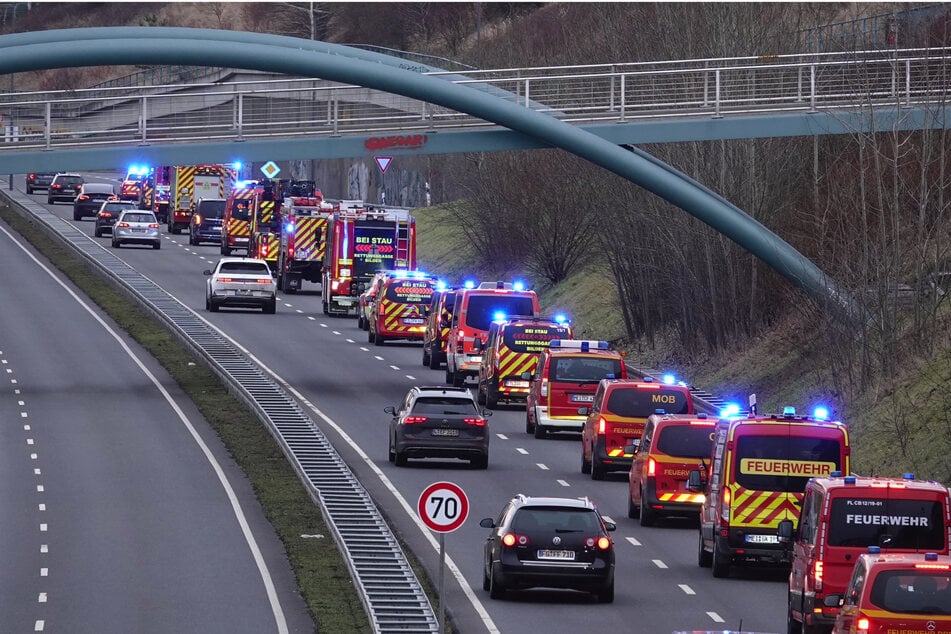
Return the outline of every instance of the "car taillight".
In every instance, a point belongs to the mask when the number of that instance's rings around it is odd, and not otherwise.
[[[99,213],[99,216],[103,218],[111,218],[112,216],[113,215],[109,212],[104,211]]]
[[[407,416],[404,420],[404,424],[415,424],[422,423],[428,420],[428,417],[424,416]]]
[[[608,550],[611,545],[611,541],[608,537],[602,536],[597,541],[597,546],[599,550]]]
[[[218,281],[224,283],[229,283],[233,281],[232,278],[228,277],[220,277],[219,276]]]
[[[603,417],[599,417],[597,433],[599,435],[606,435],[607,427],[607,420]]]
[[[466,424],[478,426],[480,427],[485,426],[486,422],[484,418],[478,417],[480,418],[465,418],[464,421]]]
[[[60,184],[54,184],[50,186],[53,188],[58,189],[62,187]]]
[[[195,217],[195,224],[197,225],[201,225],[202,223],[202,216],[201,218],[200,214],[195,214],[194,219]]]
[[[871,623],[869,618],[861,616],[855,620],[856,630],[856,634],[868,634],[871,628]]]
[[[647,473],[648,477],[654,477],[656,470],[656,462],[654,458],[650,457],[648,460],[648,464]]]
[[[547,378],[543,378],[541,382],[540,389],[540,395],[543,397],[547,397],[549,392],[549,387],[548,383],[549,383]]]
[[[268,284],[273,280],[270,278],[259,278],[255,280],[256,283],[263,284]]]
[[[126,222],[121,222],[116,224],[119,227],[123,227],[127,228],[130,227],[130,224]]]
[[[729,523],[730,519],[730,503],[731,497],[730,490],[724,487],[721,498],[721,518],[724,523]]]
[[[76,199],[81,201],[84,200],[88,200],[89,198],[89,196],[85,194],[82,194]]]
[[[153,229],[157,229],[159,228],[159,224],[155,223],[150,223],[148,226],[148,228]]]
[[[35,174],[31,173],[28,176],[29,179],[35,179]]]
[[[506,533],[502,539],[502,543],[506,546],[511,547],[516,545],[523,546],[529,545],[530,541],[528,537],[524,535],[520,535],[513,533]]]
[[[822,560],[817,560],[814,564],[814,582],[815,590],[822,590],[823,582],[823,574],[824,564]]]

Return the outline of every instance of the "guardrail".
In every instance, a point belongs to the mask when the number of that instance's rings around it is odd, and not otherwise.
[[[437,72],[428,75],[483,90],[494,90],[500,97],[574,124],[624,122],[650,118],[697,117],[719,118],[740,115],[866,108],[873,106],[909,107],[926,104],[944,104],[948,98],[947,76],[951,73],[951,48],[771,56],[579,66]],[[152,86],[145,95],[140,88],[80,90],[69,93],[29,93],[0,96],[0,110],[12,126],[2,151],[106,145],[134,145],[273,138],[327,137],[394,132],[475,129],[495,124],[433,104],[357,86],[316,80],[289,77],[277,80]]]

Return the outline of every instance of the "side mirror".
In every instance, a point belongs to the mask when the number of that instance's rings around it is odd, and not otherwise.
[[[611,532],[611,531],[615,531],[617,527],[615,523],[606,521],[605,520],[604,524],[606,531]]]
[[[476,338],[473,343],[473,347],[475,351],[482,351],[484,347],[484,343],[481,338]]]
[[[495,526],[494,520],[491,518],[485,518],[481,520],[479,525],[484,528],[494,528]]]
[[[533,376],[531,372],[525,371],[520,374],[520,378],[523,380],[527,381],[531,381]]]
[[[640,439],[634,439],[630,444],[624,446],[623,450],[625,454],[635,454],[639,449]]]
[[[590,412],[590,411],[588,407],[582,407],[578,408],[578,414],[580,415],[587,416]]]
[[[208,276],[212,275],[212,271],[208,269],[207,269],[203,271],[203,274]]]
[[[389,406],[383,409],[384,412],[390,414],[394,416],[396,415],[396,410],[394,406]]]
[[[481,410],[480,415],[485,418],[490,417],[493,415],[493,411],[485,409]]]
[[[789,519],[785,519],[780,521],[777,528],[777,533],[780,543],[785,544],[789,544],[793,541],[794,533],[793,521]]]
[[[840,607],[842,604],[842,597],[837,594],[831,594],[826,596],[823,600],[823,605],[826,607]]]
[[[688,476],[687,489],[696,492],[701,492],[707,487],[702,473],[698,470],[691,470]]]

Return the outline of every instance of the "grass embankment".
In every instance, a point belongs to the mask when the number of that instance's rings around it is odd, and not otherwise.
[[[318,631],[330,633],[359,633],[372,631],[363,605],[353,585],[349,570],[318,508],[270,434],[244,404],[230,394],[216,376],[186,350],[166,329],[124,295],[103,281],[102,277],[69,248],[50,238],[42,227],[15,212],[0,197],[0,217],[26,239],[162,364],[177,383],[194,402],[248,478],[267,516],[283,543],[290,563],[295,572],[301,593],[311,612]],[[304,539],[301,535],[325,534],[326,539]]]

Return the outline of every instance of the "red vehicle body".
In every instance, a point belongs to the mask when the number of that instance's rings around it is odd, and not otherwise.
[[[649,416],[658,412],[669,412],[673,414],[690,414],[694,412],[692,397],[687,387],[656,382],[649,379],[602,379],[598,385],[593,402],[587,414],[582,431],[582,473],[591,473],[592,479],[601,480],[608,471],[630,471],[634,455],[630,447],[641,439]]]
[[[484,344],[492,321],[500,315],[515,315],[538,316],[539,305],[536,293],[530,290],[523,290],[520,284],[500,282],[484,283],[477,288],[463,288],[456,292],[450,330],[447,340],[446,382],[458,387],[463,385],[467,377],[478,378]]]
[[[437,282],[435,278],[419,272],[407,272],[385,277],[379,283],[377,293],[371,309],[368,321],[368,342],[380,346],[387,341],[395,339],[412,340],[422,340],[425,329],[426,311]]]
[[[256,228],[260,234],[263,228],[263,215],[267,213],[267,229],[271,229],[270,222],[275,217],[273,213],[274,202],[271,191],[256,183],[251,183],[236,189],[228,196],[222,221],[221,255],[230,256],[234,250],[242,250],[250,257],[262,257],[256,254],[262,249],[255,244],[253,234]],[[275,245],[269,264],[274,271],[278,250]],[[280,226],[274,228],[275,234],[279,236]],[[264,243],[265,249],[270,245],[269,241]]]
[[[277,266],[277,280],[279,289],[285,292],[294,293],[301,288],[303,280],[320,284],[327,237],[326,229],[328,218],[334,210],[329,204],[325,205],[320,197],[291,197],[285,199],[281,212],[284,225],[280,235],[279,252]]]
[[[914,480],[910,475],[903,478],[876,478],[852,476],[810,479],[804,494],[802,513],[792,541],[792,567],[789,580],[789,603],[788,622],[790,631],[829,632],[838,613],[838,606],[824,606],[825,597],[845,592],[857,557],[871,546],[878,546],[884,554],[906,554],[932,552],[948,555],[951,541],[951,495],[948,488],[936,482]],[[785,531],[791,532],[791,524]]]
[[[171,178],[172,168],[168,166],[164,166],[154,170],[152,181],[152,193],[149,207],[154,213],[160,224],[167,224],[168,216],[168,210],[170,202]]]
[[[203,199],[227,199],[234,189],[236,173],[230,164],[209,164],[211,165],[179,166],[169,168],[169,201],[166,221],[168,232],[176,234],[188,229],[198,200]]]
[[[324,257],[322,276],[323,310],[326,315],[357,315],[360,294],[366,290],[377,271],[382,270],[406,271],[416,269],[416,240],[415,219],[407,210],[354,207],[338,210],[328,218],[327,231],[327,244]]]
[[[442,364],[446,362],[446,351],[456,293],[457,289],[453,288],[437,289],[432,296],[427,317],[427,324],[423,339],[422,354],[422,364],[437,371]]]

